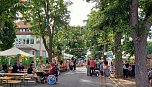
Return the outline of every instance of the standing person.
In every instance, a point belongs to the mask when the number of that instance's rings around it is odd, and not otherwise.
[[[86,62],[87,72],[87,76],[90,76],[90,62],[89,58]]]
[[[101,76],[103,76],[103,62],[100,57],[99,62],[99,68]]]
[[[135,63],[133,61],[132,65],[132,69],[131,73],[132,77],[135,77]]]
[[[12,72],[13,73],[17,73],[19,68],[17,63],[15,63],[14,66],[11,67],[13,67]]]
[[[74,65],[71,59],[70,64],[70,68],[69,66],[70,70],[73,70],[73,65]]]
[[[92,76],[94,74],[95,62],[93,58],[91,58],[89,64],[90,62],[90,76]]]
[[[48,69],[46,68],[50,68],[50,62],[49,64],[48,60],[46,60],[45,68]]]
[[[74,58],[73,63],[73,69],[76,70],[76,58]]]
[[[107,81],[107,77],[111,76],[110,75],[110,69],[108,65],[108,61],[104,61],[103,64],[103,75],[105,83],[106,85]]]
[[[19,66],[19,70],[22,71],[24,70],[24,65],[23,67],[22,62],[20,62]]]
[[[66,61],[66,66],[68,72],[70,70],[69,66],[70,66],[69,60]]]
[[[129,62],[128,64],[126,60],[125,63],[123,65],[123,74],[124,78],[128,78],[128,72]]]

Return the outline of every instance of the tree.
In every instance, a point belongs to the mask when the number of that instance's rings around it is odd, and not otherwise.
[[[57,35],[58,29],[59,29],[63,27],[63,25],[67,25],[67,24],[69,17],[67,9],[67,6],[65,5],[63,0],[39,0],[39,2],[36,1],[38,0],[33,0],[30,2],[26,2],[26,6],[25,11],[21,12],[23,13],[25,19],[31,22],[31,23],[33,27],[31,27],[31,30],[36,34],[40,35],[42,37],[45,48],[48,53],[49,60],[51,61],[52,57],[52,53],[54,49],[53,46],[53,38],[56,32]]]
[[[147,48],[148,54],[152,54],[152,42],[150,41],[146,44],[148,44]]]
[[[15,30],[16,30],[12,22],[5,22],[5,26],[4,27],[0,29],[0,50],[6,50],[12,47],[13,47],[13,43],[15,42],[16,34]]]
[[[136,70],[135,75],[136,73],[136,83],[137,87],[148,87],[148,81],[147,76],[148,78],[147,74],[148,76],[147,69],[147,48],[146,50],[147,38],[148,32],[152,24],[152,1],[148,0],[143,0],[145,1],[141,0],[139,1],[137,0],[131,0],[130,7],[130,27],[131,33],[133,40],[135,52],[134,50],[135,60]],[[142,14],[138,14],[138,9],[139,8],[142,10],[139,13],[140,13]],[[138,16],[139,15],[141,16]]]
[[[15,28],[14,22],[13,22],[16,17],[16,15],[17,11],[21,9],[22,7],[23,6],[19,5],[21,3],[17,0],[1,0],[0,3],[0,9],[1,7],[0,12],[0,50],[4,50],[8,49],[12,47],[16,37],[15,30],[16,32],[16,26]]]
[[[93,11],[94,12],[96,13],[92,15],[91,14],[90,18],[87,23],[91,28],[96,29],[100,31],[103,31],[102,35],[106,38],[103,39],[103,42],[104,44],[108,42],[107,40],[110,39],[109,41],[113,41],[114,42],[113,46],[114,50],[116,65],[115,63],[116,67],[115,65],[116,71],[116,77],[120,77],[124,76],[122,74],[122,45],[121,41],[124,31],[125,33],[128,28],[128,24],[129,26],[128,21],[129,23],[127,11],[121,9],[127,9],[128,7],[129,6],[125,6],[129,3],[127,2],[124,3],[124,1],[117,0],[109,1],[103,0],[105,1],[100,2],[100,6],[99,4],[97,12]],[[110,36],[112,35],[112,37]],[[113,4],[114,3],[116,4]],[[111,40],[110,38],[111,37]]]

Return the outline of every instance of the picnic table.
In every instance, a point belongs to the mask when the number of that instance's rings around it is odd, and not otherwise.
[[[47,69],[43,69],[43,71],[49,71],[50,69],[48,67]]]
[[[23,83],[25,80],[25,76],[28,74],[26,73],[0,73],[1,76],[10,76],[8,77],[13,76],[12,78],[18,76],[22,77],[23,79]],[[14,82],[13,80],[13,82],[11,80],[11,83],[15,83]],[[19,83],[18,82],[18,81],[15,81],[15,82]],[[21,79],[21,78],[20,77],[20,79]]]
[[[0,73],[0,75],[5,76],[26,76],[28,74],[26,73]]]

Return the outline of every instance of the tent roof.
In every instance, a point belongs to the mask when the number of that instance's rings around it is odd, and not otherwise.
[[[19,54],[23,54],[25,56],[30,57],[34,57],[34,55],[30,54],[18,49],[19,48],[14,47],[9,49],[4,51],[0,51],[0,56],[17,56]]]
[[[69,54],[65,53],[63,53],[64,59],[71,59],[74,55]]]

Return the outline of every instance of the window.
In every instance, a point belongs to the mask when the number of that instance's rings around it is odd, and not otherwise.
[[[22,40],[23,39],[19,39],[18,44],[21,44]]]
[[[32,52],[33,56],[35,53],[33,50]]]
[[[16,44],[18,44],[18,39],[16,39]]]
[[[23,32],[25,32],[25,29],[23,29]]]
[[[34,44],[34,39],[30,39],[30,44]]]
[[[27,38],[26,43],[27,44],[29,44],[29,38]]]
[[[36,43],[37,44],[41,43],[40,42],[40,38],[37,38]]]
[[[26,44],[26,40],[24,38],[23,40],[23,44]]]
[[[42,51],[42,57],[46,57],[46,51]]]
[[[20,29],[20,32],[22,32],[22,29]]]
[[[26,32],[29,32],[28,28],[27,30],[26,28]]]
[[[36,51],[36,57],[40,57],[40,51]]]

